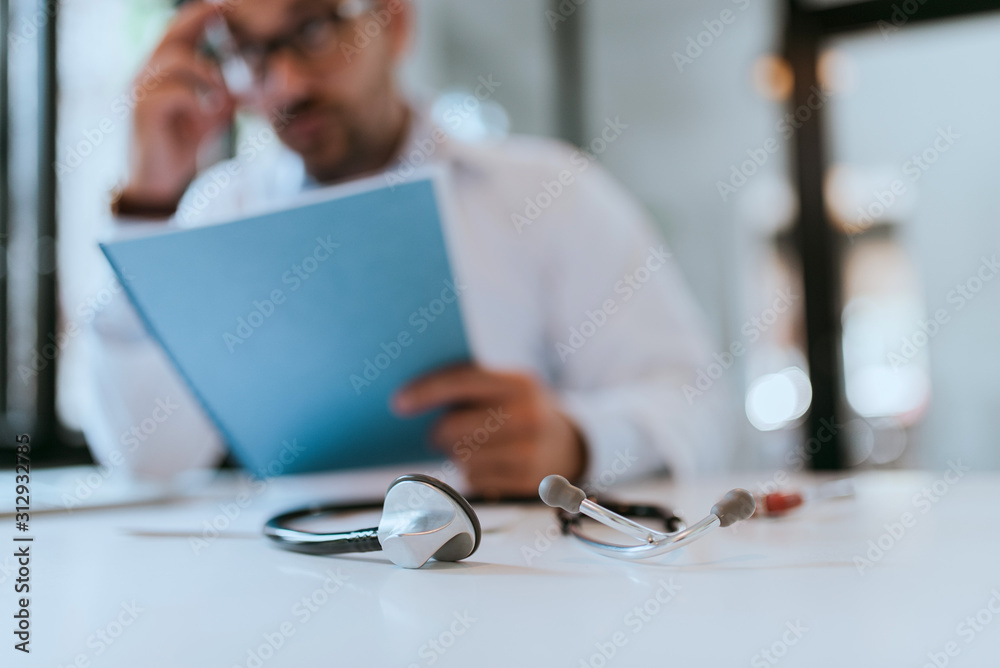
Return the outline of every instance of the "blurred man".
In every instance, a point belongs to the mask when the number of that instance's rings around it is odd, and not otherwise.
[[[466,287],[460,299],[476,364],[441,370],[398,390],[392,408],[404,416],[445,408],[430,436],[479,492],[531,495],[544,475],[556,473],[595,487],[666,467],[685,474],[718,457],[720,419],[706,397],[685,396],[682,390],[709,361],[697,314],[666,251],[637,206],[587,154],[544,139],[512,138],[493,146],[467,144],[448,138],[400,93],[395,77],[411,32],[413,7],[401,0],[232,0],[215,5],[195,1],[184,6],[147,63],[162,81],[136,107],[129,174],[114,203],[120,233],[142,234],[160,219],[188,228],[290,201],[305,189],[384,171],[387,184],[402,177],[417,160],[443,164],[454,195],[452,220],[446,229],[455,275]],[[95,322],[94,370],[98,385],[88,436],[101,460],[120,452],[130,469],[147,476],[164,476],[217,463],[225,446],[156,344],[144,334],[124,299]],[[270,158],[262,145],[198,175],[199,155],[230,123],[238,106],[266,116],[285,149]],[[222,15],[251,82],[237,97],[227,87],[218,64],[204,55],[205,31]],[[611,118],[599,132],[613,142],[628,126]],[[484,72],[482,95],[501,84]]]

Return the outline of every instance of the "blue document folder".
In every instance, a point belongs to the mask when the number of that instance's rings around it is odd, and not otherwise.
[[[440,367],[470,360],[456,284],[450,268],[433,179],[428,178],[390,188],[350,189],[351,195],[335,188],[298,207],[238,221],[100,245],[152,335],[159,341],[242,463],[259,476],[410,462],[438,457],[425,438],[434,415],[402,420],[389,410],[390,395],[409,380]]]

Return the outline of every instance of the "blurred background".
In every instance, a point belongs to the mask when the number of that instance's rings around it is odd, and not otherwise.
[[[1000,138],[1000,0],[923,0],[851,2],[776,0],[417,0],[419,32],[404,77],[410,93],[442,113],[490,76],[501,85],[453,131],[470,139],[514,133],[549,135],[590,148],[609,118],[628,126],[618,140],[599,151],[599,159],[647,208],[668,241],[712,327],[717,362],[691,384],[704,393],[723,393],[740,425],[737,467],[751,469],[941,467],[952,458],[984,470],[1000,468],[1000,265],[1000,197],[994,181]],[[143,92],[142,64],[174,12],[169,0],[0,0],[0,196],[0,407],[3,413],[1,448],[14,445],[13,433],[31,432],[35,463],[81,463],[89,457],[78,428],[88,403],[81,329],[118,286],[95,283],[96,241],[107,221],[108,194],[124,173],[130,107]],[[236,134],[259,130],[260,120],[240,117]]]

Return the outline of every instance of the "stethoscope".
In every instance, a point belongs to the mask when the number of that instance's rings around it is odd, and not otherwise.
[[[293,524],[308,518],[370,509],[378,506],[368,503],[311,506],[277,515],[264,525],[264,534],[282,548],[303,553],[322,555],[383,551],[394,564],[407,568],[419,568],[432,558],[439,561],[459,561],[472,555],[480,545],[482,532],[477,515],[466,499],[447,484],[427,475],[411,474],[399,477],[390,484],[383,503],[383,511],[378,527],[347,532],[317,533],[294,528]]]
[[[645,526],[624,515],[645,516],[650,506],[633,506],[622,509],[625,514],[613,510],[590,499],[582,489],[574,486],[561,476],[551,475],[542,480],[538,494],[545,503],[573,516],[582,514],[641,542],[637,545],[622,545],[598,540],[584,534],[578,523],[564,523],[564,528],[589,548],[598,553],[608,556],[626,559],[643,559],[661,555],[683,547],[700,538],[717,527],[727,527],[752,516],[756,507],[756,501],[751,493],[739,488],[731,490],[712,507],[709,515],[689,528],[685,527],[681,519],[673,515],[665,519],[667,531],[658,531]]]
[[[314,505],[284,513],[271,518],[264,526],[264,534],[282,548],[313,555],[332,555],[383,550],[394,564],[407,568],[420,568],[432,559],[439,561],[459,561],[472,555],[481,543],[482,531],[477,515],[467,499],[442,481],[422,474],[400,476],[389,485],[383,504],[383,511],[378,527],[345,532],[319,533],[296,528],[294,524],[308,518],[378,508],[378,503]],[[572,535],[589,548],[603,555],[627,559],[641,559],[660,555],[690,544],[716,527],[726,527],[751,516],[755,508],[754,496],[742,489],[731,490],[711,510],[710,515],[689,528],[672,512],[654,505],[599,503],[562,477],[553,475],[544,479],[539,488],[539,497],[548,505],[557,508],[563,532]],[[580,513],[640,541],[639,545],[622,545],[601,541],[586,535],[579,523]],[[666,531],[653,530],[625,516],[662,520]]]

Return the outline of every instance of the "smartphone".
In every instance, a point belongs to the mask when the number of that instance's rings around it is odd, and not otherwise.
[[[251,91],[253,80],[252,74],[247,64],[240,55],[234,38],[224,20],[220,17],[215,17],[206,26],[201,46],[202,53],[217,63],[222,74],[226,87],[233,96],[237,98],[248,96]]]

